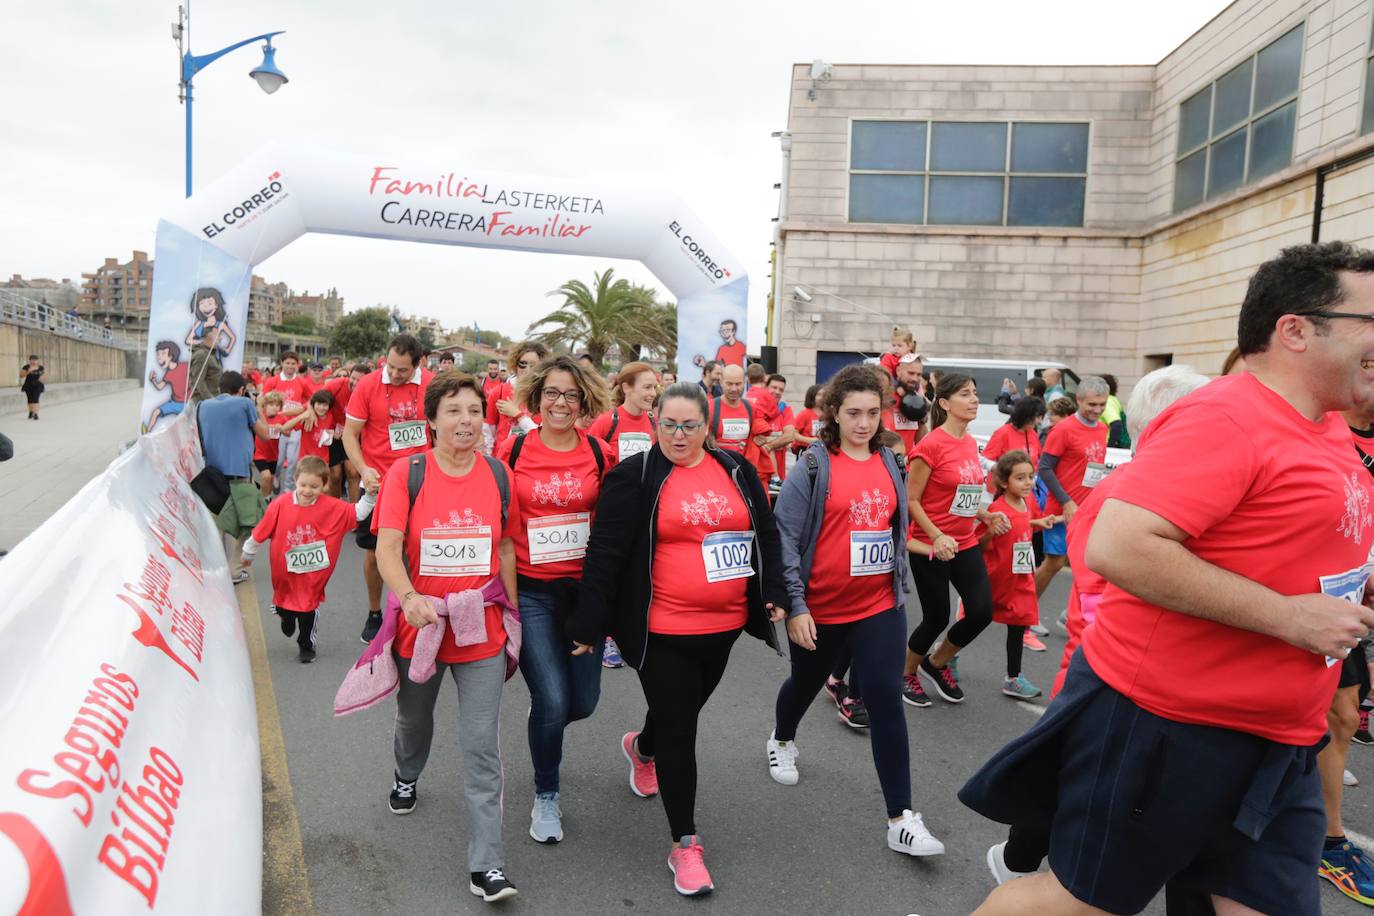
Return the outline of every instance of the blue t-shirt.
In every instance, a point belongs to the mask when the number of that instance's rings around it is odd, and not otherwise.
[[[200,404],[199,419],[207,464],[216,468],[227,477],[251,477],[254,446],[254,426],[258,418],[256,407],[249,398],[222,394]]]

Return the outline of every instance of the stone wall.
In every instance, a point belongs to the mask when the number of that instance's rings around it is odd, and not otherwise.
[[[20,325],[0,323],[0,388],[15,388],[19,386],[18,369],[30,354],[37,354],[45,368],[44,382],[50,384],[111,380],[129,377],[124,349],[64,336]]]

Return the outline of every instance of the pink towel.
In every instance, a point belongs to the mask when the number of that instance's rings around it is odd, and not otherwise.
[[[488,637],[485,621],[485,603],[482,591],[465,590],[461,592],[447,594],[444,599],[425,596],[437,614],[438,622],[419,629],[414,645],[408,676],[413,683],[426,683],[436,672],[436,657],[442,643],[446,626],[452,628],[457,646],[461,647],[484,644]]]

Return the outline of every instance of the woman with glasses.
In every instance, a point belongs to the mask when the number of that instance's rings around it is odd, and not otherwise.
[[[573,657],[562,629],[575,603],[591,523],[605,469],[615,459],[608,445],[578,429],[578,421],[585,415],[605,410],[610,398],[601,377],[565,355],[546,359],[520,377],[513,396],[523,411],[541,417],[541,425],[532,431],[516,433],[502,445],[497,455],[511,468],[523,528],[515,540],[517,582],[523,629],[520,667],[531,694],[528,735],[536,789],[529,833],[536,842],[552,844],[562,840],[560,772],[564,731],[568,723],[589,717],[597,706],[600,690],[600,653]]]
[[[548,354],[548,350],[539,342],[523,342],[513,346],[508,363],[510,376],[487,393],[484,435],[489,453],[494,454],[506,441],[513,430],[527,432],[538,425],[538,421],[526,411],[514,391],[519,379],[535,368]]]
[[[609,630],[630,665],[637,670],[648,707],[642,730],[625,734],[620,745],[630,764],[630,788],[639,797],[661,796],[674,843],[668,859],[677,892],[691,897],[713,890],[694,818],[697,777],[695,750],[698,716],[723,675],[733,645],[742,631],[775,644],[771,621],[781,621],[787,605],[778,536],[757,473],[741,457],[715,448],[708,435],[709,403],[700,386],[679,382],[665,391],[658,404],[658,441],[654,448],[623,461],[604,481],[585,561],[580,598],[568,630],[579,654],[592,653]]]

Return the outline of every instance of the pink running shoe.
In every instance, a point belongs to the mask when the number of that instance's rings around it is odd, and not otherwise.
[[[1023,635],[1023,644],[1025,648],[1031,651],[1040,652],[1046,651],[1046,645],[1033,633],[1028,628]]]
[[[673,849],[668,858],[668,865],[674,876],[674,886],[678,893],[684,896],[697,896],[710,893],[713,889],[713,884],[704,863],[704,850],[698,836],[688,835],[681,838],[681,845]]]
[[[635,795],[644,798],[652,797],[658,794],[658,784],[654,760],[643,761],[635,749],[635,742],[640,732],[629,732],[622,737],[622,750],[630,765],[630,788]]]

